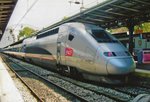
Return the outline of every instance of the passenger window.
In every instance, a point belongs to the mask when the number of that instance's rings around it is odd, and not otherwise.
[[[72,41],[74,38],[75,37],[71,34],[69,34],[68,40]]]

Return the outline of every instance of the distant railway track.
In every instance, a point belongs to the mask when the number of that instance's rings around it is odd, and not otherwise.
[[[58,84],[57,87],[59,87],[59,84],[57,83],[61,82],[62,83],[69,83],[77,87],[82,89],[82,91],[87,91],[92,92],[92,94],[95,94],[99,96],[103,96],[108,98],[112,100],[112,101],[123,102],[127,102],[133,100],[137,95],[142,93],[143,90],[144,93],[145,92],[147,91],[143,88],[139,86],[138,86],[140,89],[128,86],[118,86],[120,87],[116,86],[116,87],[114,86],[112,87],[108,85],[107,86],[103,85],[102,86],[100,85],[95,85],[87,83],[82,82],[75,80],[62,76],[59,75],[54,73],[42,73],[42,71],[30,70],[29,69],[30,72],[31,73],[35,74],[33,75],[38,75],[38,77],[42,78],[46,81],[49,82],[51,79],[51,83],[56,84]],[[88,99],[85,93],[85,97],[84,95],[79,95],[82,93],[70,92],[66,92],[72,95],[78,99],[84,101],[91,101],[91,99]],[[69,89],[65,90],[67,89],[62,85],[60,86],[63,90],[68,91]],[[132,89],[136,89],[136,91],[141,91],[141,92],[137,93],[132,92]],[[16,64],[19,62],[17,62],[12,61]],[[28,70],[28,69],[25,68],[25,70]],[[90,94],[88,94],[91,98]],[[25,67],[23,66],[22,66],[20,67]],[[93,98],[92,102],[94,100]],[[32,68],[28,68],[30,69]],[[149,91],[148,93],[150,93]]]
[[[150,89],[150,79],[145,77],[134,76],[132,76],[137,78],[135,78],[131,79],[135,81],[133,82],[130,83],[132,87],[133,86],[138,86],[144,88]],[[140,81],[139,82],[139,80],[140,80]]]

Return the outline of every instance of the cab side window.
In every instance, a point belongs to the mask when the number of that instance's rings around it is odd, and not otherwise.
[[[74,35],[73,34],[69,34],[68,39],[70,41],[72,41],[74,39]]]

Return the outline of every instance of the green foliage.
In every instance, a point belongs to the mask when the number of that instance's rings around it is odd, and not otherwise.
[[[21,30],[20,30],[18,39],[19,38],[20,40],[21,37],[24,38],[31,36],[35,31],[35,30],[29,27],[25,27]]]
[[[66,16],[64,16],[62,20],[65,20],[69,17]]]
[[[115,33],[126,32],[128,31],[127,27],[119,27],[121,28],[111,29],[110,30],[111,33]]]
[[[142,30],[144,32],[150,32],[150,23],[143,23],[140,25],[138,25],[134,27],[135,32],[137,30]]]
[[[134,28],[134,30],[135,34],[142,33],[150,32],[150,22],[145,22],[147,23],[143,23],[139,25],[135,25]],[[128,28],[126,27],[120,27],[122,28],[113,29],[109,29],[110,32],[113,33],[127,32],[128,30]]]

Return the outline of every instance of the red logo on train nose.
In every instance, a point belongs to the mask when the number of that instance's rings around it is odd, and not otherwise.
[[[73,49],[71,48],[67,48],[69,47],[65,48],[65,56],[72,56],[73,54]]]

